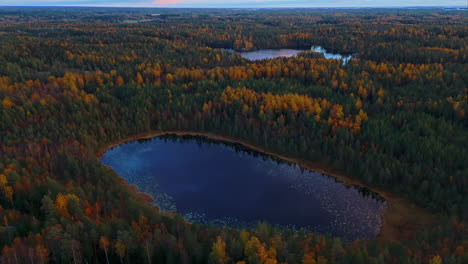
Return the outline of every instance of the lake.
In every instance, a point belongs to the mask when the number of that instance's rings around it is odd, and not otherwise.
[[[306,50],[288,49],[264,49],[262,50],[253,51],[247,52],[240,52],[240,55],[245,59],[253,61],[265,59],[272,59],[282,57],[293,57],[300,53]],[[319,46],[312,46],[311,49],[312,51],[323,54],[325,59],[342,59],[345,65],[352,57],[352,55],[344,55],[333,53],[329,53],[323,48]]]
[[[282,57],[293,57],[297,55],[299,53],[303,51],[304,50],[286,49],[266,49],[262,50],[259,50],[247,52],[240,52],[240,55],[244,58],[252,61],[266,59],[272,59]]]
[[[154,196],[154,203],[163,211],[177,212],[189,221],[238,228],[254,228],[259,221],[265,221],[271,224],[296,229],[303,229],[308,232],[325,233],[350,239],[374,238],[380,233],[381,217],[387,203],[378,195],[364,188],[348,186],[331,177],[315,172],[302,169],[298,166],[246,148],[240,145],[217,141],[202,137],[166,135],[147,140],[132,141],[108,150],[101,159],[102,163],[111,167],[130,184],[136,185],[140,191]]]

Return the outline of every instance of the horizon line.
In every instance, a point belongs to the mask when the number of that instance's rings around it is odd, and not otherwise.
[[[349,8],[355,9],[368,8],[409,8],[461,8],[468,9],[468,6],[460,5],[445,6],[443,5],[424,5],[402,6],[358,6],[360,7],[352,6],[295,6],[291,7],[279,6],[273,6],[251,7],[217,7],[213,6],[199,7],[167,6],[132,6],[92,5],[0,5],[0,7],[16,7],[20,8],[37,7],[55,7],[60,8],[75,7],[108,8],[139,8],[162,9],[273,9],[271,8],[278,9],[330,9],[330,8],[334,9]]]

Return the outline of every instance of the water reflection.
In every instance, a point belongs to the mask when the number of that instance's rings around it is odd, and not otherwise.
[[[200,137],[168,135],[151,139],[141,140],[127,143],[107,151],[102,159],[103,163],[110,166],[129,183],[138,186],[139,190],[153,196],[156,204],[161,210],[178,212],[190,221],[230,226],[236,228],[250,228],[255,226],[258,221],[266,221],[272,224],[319,233],[326,233],[351,239],[372,238],[377,237],[381,224],[381,215],[385,207],[385,201],[379,196],[366,189],[342,184],[334,178],[303,169],[298,166],[244,147],[238,144],[231,144]]]
[[[246,52],[241,52],[240,55],[245,59],[253,61],[267,59],[271,59],[283,57],[293,57],[298,55],[298,54],[308,50],[286,49],[264,49],[260,50]],[[323,47],[317,46],[312,46],[310,50],[319,53],[323,55],[325,59],[339,59],[343,60],[343,64],[346,64],[352,57],[352,55],[344,55],[336,53],[327,52]]]
[[[270,59],[282,57],[291,57],[295,56],[300,52],[303,50],[285,49],[280,49],[276,50],[272,49],[266,49],[264,50],[260,50],[248,52],[242,52],[240,53],[242,57],[249,60],[256,61],[255,60]]]

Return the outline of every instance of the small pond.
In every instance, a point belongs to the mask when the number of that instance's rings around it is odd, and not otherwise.
[[[106,165],[110,166],[130,184],[136,185],[141,192],[147,193],[154,197],[154,202],[161,210],[177,212],[190,221],[239,228],[254,228],[259,221],[266,221],[271,224],[318,233],[325,233],[350,239],[375,238],[380,231],[381,217],[386,205],[382,198],[366,189],[345,185],[334,178],[315,172],[302,169],[298,166],[246,148],[240,145],[217,141],[202,137],[165,135],[148,140],[134,141],[120,145],[107,151],[101,160]]]
[[[264,50],[259,50],[247,52],[240,52],[240,55],[245,59],[253,61],[265,59],[272,59],[282,57],[293,57],[300,53],[306,50],[288,49],[262,49]],[[319,46],[312,46],[311,49],[312,51],[323,54],[325,59],[342,59],[344,65],[352,58],[352,55],[345,55],[327,52],[325,49]]]
[[[293,57],[297,55],[299,53],[303,51],[304,50],[286,49],[263,49],[265,50],[260,50],[245,52],[240,52],[240,55],[244,58],[252,61],[266,59],[272,59],[282,57]]]

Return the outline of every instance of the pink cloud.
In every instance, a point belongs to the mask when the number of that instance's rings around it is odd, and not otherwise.
[[[153,3],[157,5],[169,5],[178,4],[184,2],[184,0],[155,0]]]

